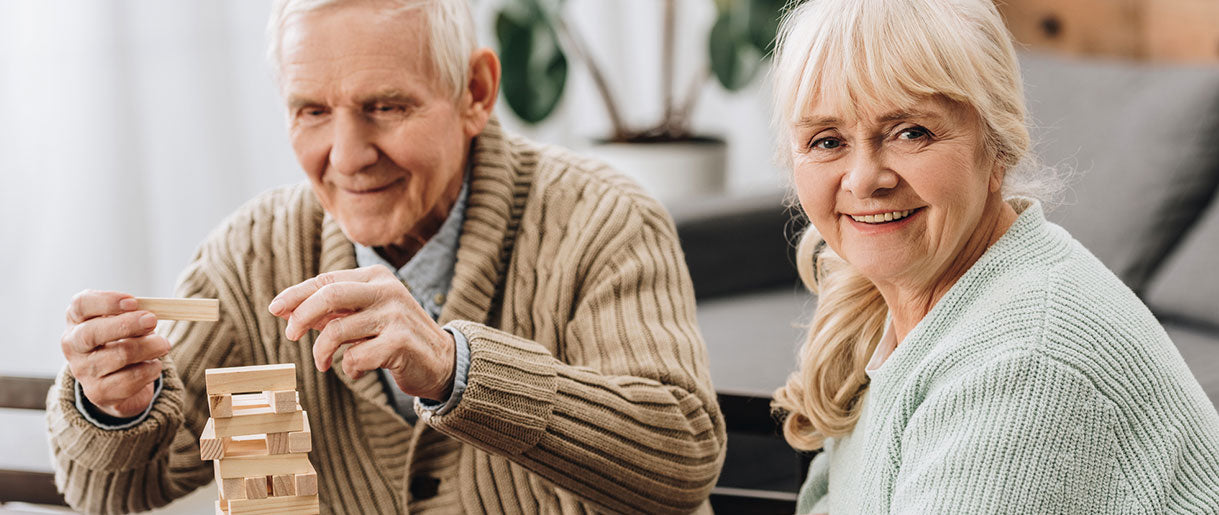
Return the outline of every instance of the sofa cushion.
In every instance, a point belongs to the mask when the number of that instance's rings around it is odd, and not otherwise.
[[[1180,324],[1166,323],[1165,329],[1184,359],[1190,370],[1201,385],[1213,404],[1219,407],[1219,332],[1212,331]]]
[[[793,284],[799,282],[794,260],[794,236],[803,226],[802,218],[786,206],[783,193],[777,191],[769,194],[694,198],[672,203],[669,208],[673,216],[697,298],[704,299]]]
[[[778,288],[720,298],[700,300],[697,307],[697,319],[706,344],[712,381],[717,391],[768,397],[779,387],[786,383],[787,376],[796,369],[798,351],[804,340],[806,322],[811,319],[816,299],[801,286],[792,286]]]
[[[1215,270],[1219,260],[1219,204],[1214,202],[1199,222],[1186,236],[1183,242],[1169,257],[1149,285],[1146,296],[1149,305],[1158,315],[1170,318],[1182,318],[1213,327],[1219,335],[1219,270]]]
[[[1219,148],[1214,137],[1219,129],[1219,68],[1157,65],[1023,53],[1021,57],[1036,152],[1042,163],[1076,170],[1062,204],[1047,215],[1068,230],[1132,288],[1141,293],[1154,270],[1204,208],[1219,181]]]

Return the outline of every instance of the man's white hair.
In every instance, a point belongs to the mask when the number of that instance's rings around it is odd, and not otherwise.
[[[341,7],[345,5],[377,3],[384,6],[383,15],[390,17],[408,11],[419,10],[422,17],[424,40],[427,46],[424,50],[433,76],[439,86],[450,92],[454,100],[459,98],[468,80],[469,59],[478,46],[477,38],[468,0],[275,0],[267,26],[268,59],[278,82],[282,55],[282,32],[287,19],[292,15],[330,7]]]

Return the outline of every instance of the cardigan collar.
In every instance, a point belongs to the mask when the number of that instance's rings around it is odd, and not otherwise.
[[[473,141],[470,156],[470,177],[466,213],[458,246],[454,274],[447,300],[438,321],[441,325],[453,320],[466,320],[482,323],[492,323],[498,309],[494,302],[500,295],[512,245],[532,182],[532,166],[523,166],[518,156],[513,153],[498,120],[493,117],[480,135]],[[328,212],[322,219],[321,249],[318,273],[356,268],[355,246],[346,237],[336,220]],[[377,374],[366,374],[354,380],[341,370],[342,349],[335,354],[332,366],[334,373],[359,396],[389,408]]]

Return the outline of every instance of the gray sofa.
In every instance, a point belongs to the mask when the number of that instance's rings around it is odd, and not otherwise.
[[[1021,57],[1037,155],[1043,164],[1074,172],[1067,192],[1047,215],[1074,235],[1146,302],[1159,319],[1213,403],[1219,403],[1219,249],[1219,67],[1166,66],[1024,53]],[[795,353],[802,339],[801,325],[811,313],[816,300],[798,285],[789,242],[801,226],[783,204],[782,192],[745,198],[705,199],[672,207],[697,292],[699,322],[708,346],[712,376],[718,390],[726,394],[765,397],[795,368]],[[751,482],[748,487],[765,488],[753,473],[734,479],[732,439],[725,480]],[[764,479],[777,489],[790,491],[793,479]],[[745,450],[744,455],[757,456],[757,450]]]

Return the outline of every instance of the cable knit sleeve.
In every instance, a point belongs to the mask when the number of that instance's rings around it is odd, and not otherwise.
[[[556,484],[614,512],[676,513],[697,510],[706,500],[722,465],[726,433],[709,377],[704,346],[694,318],[693,291],[672,224],[659,208],[649,209],[627,202],[604,202],[589,216],[579,216],[584,232],[568,234],[542,266],[563,270],[542,279],[555,282],[520,294],[546,306],[529,322],[537,333],[554,334],[554,351],[535,341],[472,322],[452,322],[468,338],[471,357],[467,388],[460,404],[451,413],[430,417],[429,423],[441,431],[492,454],[505,457]],[[547,324],[546,316],[560,317]],[[543,227],[556,221],[541,220]]]
[[[82,416],[75,404],[75,380],[65,366],[47,397],[47,422],[57,486],[74,509],[89,513],[124,513],[149,510],[166,504],[210,482],[212,478],[212,468],[199,459],[198,437],[208,416],[201,376],[206,368],[221,366],[220,360],[233,360],[231,329],[225,319],[232,319],[222,299],[221,322],[165,322],[158,329],[173,345],[168,357],[164,358],[163,388],[147,417],[138,424],[124,430],[107,430],[97,427]],[[216,297],[216,292],[207,277],[201,255],[181,276],[176,292],[179,297]]]
[[[1125,498],[1128,488],[1121,473],[1122,453],[1115,436],[1116,408],[1086,377],[1076,370],[1033,350],[1016,350],[996,358],[949,383],[933,388],[911,417],[901,440],[900,467],[891,504],[894,513],[1098,513]]]

